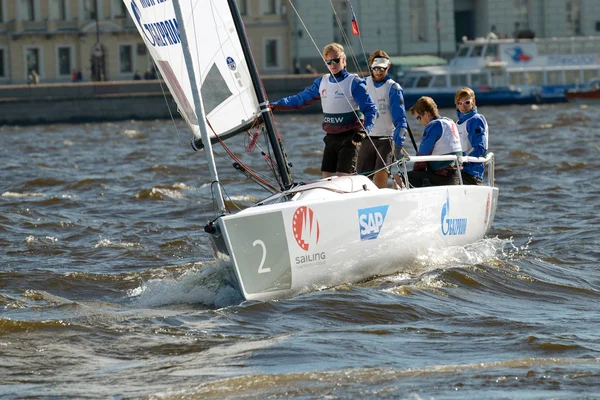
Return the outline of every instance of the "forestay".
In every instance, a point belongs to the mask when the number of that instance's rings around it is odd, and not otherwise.
[[[188,45],[191,55],[191,66],[198,81],[196,89],[200,92],[204,109],[210,128],[208,133],[211,138],[216,133],[223,137],[245,130],[252,124],[258,113],[257,96],[253,88],[247,65],[228,5],[226,0],[192,0],[179,3],[186,28]],[[182,31],[171,1],[146,0],[123,0],[134,20],[148,49],[177,104],[180,112],[196,137],[200,137],[198,118],[195,112],[190,75],[185,64],[182,43]]]

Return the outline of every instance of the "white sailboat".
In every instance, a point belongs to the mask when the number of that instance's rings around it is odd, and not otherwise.
[[[232,285],[248,300],[266,300],[290,297],[305,292],[399,272],[405,264],[424,252],[433,249],[469,244],[483,238],[493,222],[499,190],[494,187],[494,157],[491,153],[484,159],[459,160],[485,162],[487,166],[487,184],[482,186],[447,186],[412,189],[379,189],[367,177],[358,175],[335,177],[301,185],[294,184],[280,139],[274,128],[266,97],[256,69],[235,0],[124,0],[155,62],[179,107],[180,111],[206,156],[221,216],[206,226],[217,256],[227,270]],[[211,141],[218,135],[222,139],[246,130],[257,121],[264,125],[274,157],[281,190],[253,206],[233,214],[227,214],[213,157]],[[401,167],[406,173],[406,163],[447,159],[452,156],[418,156],[402,162]]]

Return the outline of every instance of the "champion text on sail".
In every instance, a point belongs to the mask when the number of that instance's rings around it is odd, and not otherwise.
[[[151,7],[157,4],[163,3],[164,2],[168,0],[140,0],[140,2],[143,8],[146,8]]]

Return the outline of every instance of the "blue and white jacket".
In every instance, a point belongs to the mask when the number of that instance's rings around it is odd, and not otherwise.
[[[296,95],[286,97],[270,104],[274,111],[283,110],[287,110],[300,109],[310,105],[321,99],[321,89],[324,87],[331,87],[339,83],[342,88],[345,86],[343,82],[348,78],[352,80],[350,86],[351,98],[347,98],[343,96],[336,97],[335,101],[340,102],[340,106],[345,107],[350,102],[356,104],[356,109],[351,111],[334,115],[330,113],[325,113],[322,125],[324,132],[334,134],[362,128],[360,119],[364,116],[364,128],[369,132],[373,129],[374,122],[378,115],[377,108],[366,87],[365,80],[354,74],[350,74],[344,69],[334,76],[329,74],[316,78],[311,86]],[[329,82],[321,82],[326,78]]]
[[[476,108],[470,112],[464,114],[457,110],[458,119],[457,123],[463,151],[463,155],[478,157],[486,157],[488,148],[488,135],[489,133],[487,121],[483,115],[478,113]],[[481,163],[473,163],[469,162],[464,165],[463,172],[482,180],[484,172],[484,165]]]

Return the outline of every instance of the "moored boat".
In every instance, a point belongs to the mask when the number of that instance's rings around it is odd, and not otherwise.
[[[596,78],[579,87],[567,90],[566,95],[568,101],[600,102],[600,78]]]
[[[427,67],[416,68],[406,72],[401,82],[407,96],[416,96],[427,95],[433,97],[438,104],[453,105],[453,101],[449,104],[451,93],[463,86],[471,87],[475,92],[479,105],[490,104],[510,104],[563,102],[567,100],[565,92],[584,82],[600,76],[600,37],[572,37],[568,38],[518,39],[481,39],[464,41],[459,47],[456,54],[447,66]]]

